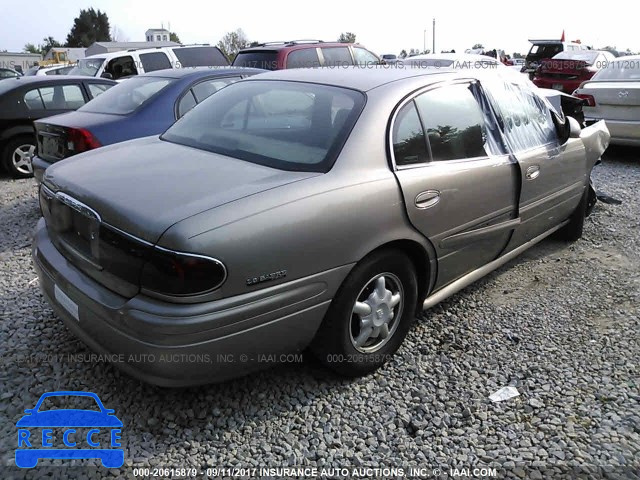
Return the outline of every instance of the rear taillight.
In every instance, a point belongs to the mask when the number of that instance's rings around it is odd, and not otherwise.
[[[147,260],[142,271],[140,282],[142,288],[156,293],[173,296],[180,296],[201,294],[215,289],[222,285],[226,278],[226,269],[222,263],[212,258],[203,256],[170,251],[157,247],[149,249]]]
[[[66,130],[67,142],[67,149],[74,153],[78,153],[101,147],[101,144],[90,131],[82,128],[69,128]]]
[[[592,95],[584,94],[574,94],[575,97],[582,99],[585,106],[594,107],[596,106],[596,102],[594,97]]]

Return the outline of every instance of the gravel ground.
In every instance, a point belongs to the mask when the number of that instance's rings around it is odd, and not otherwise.
[[[15,423],[27,408],[32,407],[43,392],[57,390],[86,390],[96,392],[124,423],[125,466],[210,467],[379,467],[440,466],[447,477],[451,469],[498,465],[510,477],[543,478],[532,467],[548,468],[544,478],[558,478],[574,465],[608,466],[592,477],[637,478],[640,467],[639,317],[640,275],[640,149],[611,149],[593,175],[600,189],[624,202],[619,206],[600,204],[586,222],[584,239],[570,245],[549,238],[514,261],[424,314],[417,322],[395,359],[375,374],[353,381],[337,378],[309,359],[219,385],[179,390],[160,389],[137,382],[106,363],[22,361],[20,356],[37,352],[42,355],[89,353],[64,327],[40,295],[30,256],[30,235],[38,216],[34,181],[0,178],[0,263],[1,333],[0,452],[1,476],[39,478],[45,470],[20,471],[11,468],[17,433]],[[505,402],[493,403],[487,397],[502,386],[515,386],[521,395]],[[69,478],[70,469],[50,469],[54,477]],[[108,474],[130,478],[132,471],[124,468]],[[79,475],[101,475],[108,470],[93,468]]]

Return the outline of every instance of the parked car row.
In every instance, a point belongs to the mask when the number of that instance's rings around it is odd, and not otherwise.
[[[70,77],[89,89],[92,82],[103,82],[112,88],[72,113],[36,121],[41,218],[34,236],[33,258],[44,296],[71,331],[97,352],[157,359],[149,362],[119,362],[116,366],[145,381],[172,386],[200,384],[237,376],[267,365],[259,357],[310,349],[324,364],[345,375],[363,375],[381,366],[400,346],[417,311],[431,307],[556,231],[569,241],[578,239],[596,196],[589,183],[591,169],[608,144],[609,135],[602,121],[584,129],[560,111],[524,76],[507,69],[397,68],[373,65],[369,68],[302,68],[269,72],[243,68],[156,71],[120,83],[93,77]],[[276,67],[292,66],[290,55],[300,50],[326,63],[334,46],[317,43],[290,45],[277,46]],[[245,355],[246,362],[233,364],[162,362],[175,354],[196,356]],[[45,92],[28,96],[45,104]],[[266,54],[273,46],[262,46],[253,53]],[[357,45],[346,48],[355,62]]]
[[[216,69],[199,67],[194,69],[162,70],[137,76],[106,92],[102,96],[72,112],[35,121],[37,147],[38,155],[32,159],[36,178],[40,181],[45,169],[53,163],[73,155],[102,146],[151,135],[159,135],[196,105],[224,86],[263,71],[255,69],[229,67]]]

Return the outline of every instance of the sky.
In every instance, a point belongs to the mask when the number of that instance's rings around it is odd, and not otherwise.
[[[422,2],[394,0],[385,7],[385,2],[354,2],[331,0],[319,2],[266,1],[249,0],[222,2],[191,0],[170,1],[134,0],[64,0],[58,3],[47,0],[31,0],[24,4],[8,0],[0,0],[0,50],[21,51],[26,43],[40,44],[44,37],[51,36],[63,43],[80,9],[93,7],[107,13],[112,27],[117,27],[121,41],[144,41],[146,29],[164,26],[177,33],[183,43],[216,43],[227,32],[242,28],[250,41],[274,41],[300,39],[336,40],[341,32],[354,32],[358,42],[378,54],[398,53],[402,50],[432,48],[432,21],[436,19],[436,51],[455,49],[459,53],[479,42],[488,48],[504,49],[509,55],[515,52],[527,54],[530,38],[560,38],[564,29],[566,40],[580,39],[583,43],[598,48],[608,45],[640,52],[640,38],[637,34],[637,15],[619,15],[628,9],[629,3],[613,0],[595,13],[592,6],[554,0],[537,0],[531,4],[490,0],[476,1]]]

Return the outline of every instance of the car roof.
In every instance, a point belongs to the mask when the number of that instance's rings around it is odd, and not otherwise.
[[[116,57],[130,55],[134,52],[137,54],[151,53],[156,52],[162,52],[171,49],[198,48],[214,48],[219,49],[216,45],[207,45],[203,44],[201,45],[171,45],[159,47],[145,48],[137,48],[105,53],[99,53],[84,57],[82,60],[89,59],[104,59],[109,60]]]
[[[204,66],[206,67],[188,67],[176,69],[165,69],[137,75],[139,77],[154,77],[173,78],[178,79],[192,76],[195,77],[206,76],[206,74],[217,74],[221,75],[238,74],[255,74],[265,72],[265,70],[255,68],[227,66],[211,67]]]
[[[67,83],[71,80],[90,81],[93,83],[102,83],[116,85],[118,82],[102,78],[74,75],[38,76],[32,75],[34,76],[22,76],[15,78],[9,78],[2,81],[2,91],[4,92],[27,85]]]
[[[464,76],[458,71],[447,69],[390,68],[385,65],[369,65],[367,66],[355,66],[335,68],[331,67],[288,69],[267,72],[249,79],[246,81],[273,80],[292,81],[323,84],[348,88],[365,92],[389,83],[422,76],[430,77],[434,83],[452,77]]]
[[[337,42],[309,41],[299,40],[301,41],[269,42],[263,43],[252,47],[248,47],[240,50],[240,53],[255,51],[261,51],[265,50],[267,51],[288,49],[289,50],[310,48],[339,47],[347,47],[351,45],[365,48],[361,45],[356,43],[354,44]]]
[[[424,54],[407,57],[407,60],[448,60],[462,62],[469,61],[473,62],[478,61],[500,63],[496,58],[486,55],[466,53],[442,53],[440,54]]]

